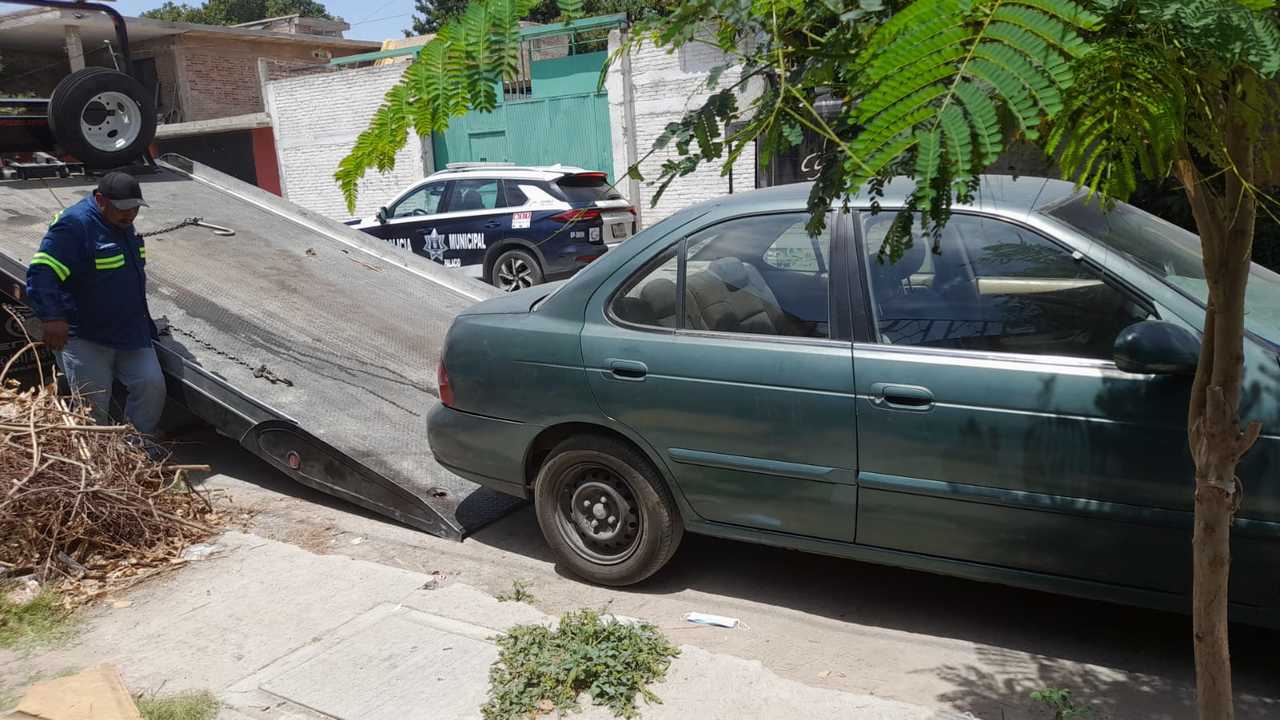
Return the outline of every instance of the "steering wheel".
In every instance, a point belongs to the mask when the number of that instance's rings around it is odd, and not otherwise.
[[[410,215],[415,216],[425,216],[430,214],[425,209],[421,208],[416,208],[411,211]]]

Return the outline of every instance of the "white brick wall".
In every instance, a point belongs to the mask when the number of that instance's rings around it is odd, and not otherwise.
[[[710,69],[725,62],[718,49],[696,42],[672,53],[646,44],[631,54],[631,71],[633,90],[636,158],[643,158],[668,123],[678,121],[685,112],[699,107],[711,93],[736,81],[741,75],[735,68],[723,73],[715,89],[708,89],[706,83]],[[730,177],[721,174],[719,165],[706,165],[691,174],[673,181],[656,207],[650,207],[650,200],[657,191],[656,179],[664,160],[677,157],[673,145],[648,157],[640,166],[646,181],[640,184],[640,202],[643,224],[648,226],[689,205],[728,194],[730,189]],[[610,99],[611,122],[614,128],[627,128],[622,81],[622,62],[616,62],[611,67],[607,83]],[[740,157],[733,169],[733,189],[736,194],[755,188],[755,150],[752,144]],[[616,177],[624,177],[627,169],[626,137],[614,137],[614,171]],[[743,107],[747,101],[740,96],[739,103]],[[616,44],[616,35],[611,38],[611,46]],[[625,188],[625,181],[618,186]]]
[[[359,133],[365,129],[388,89],[398,81],[408,64],[398,64],[333,72],[270,81],[264,86],[267,109],[272,117],[284,196],[290,201],[338,220],[350,217],[333,175],[340,160],[348,154]],[[360,186],[355,216],[370,216],[410,183],[424,176],[423,144],[411,137],[397,156],[395,169],[385,174],[370,169]]]

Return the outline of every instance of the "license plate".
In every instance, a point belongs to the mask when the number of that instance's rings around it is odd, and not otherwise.
[[[628,229],[625,223],[619,223],[611,225],[611,233],[613,238],[623,238],[627,237]]]

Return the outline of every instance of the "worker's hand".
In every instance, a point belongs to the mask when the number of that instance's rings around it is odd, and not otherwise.
[[[59,352],[63,350],[67,343],[69,335],[69,325],[67,321],[63,320],[49,320],[42,323],[42,335],[44,345],[55,352]]]

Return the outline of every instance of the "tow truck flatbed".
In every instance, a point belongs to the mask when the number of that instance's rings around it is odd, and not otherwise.
[[[153,173],[138,176],[148,203],[134,226],[145,235],[194,217],[236,231],[233,236],[217,236],[207,227],[190,225],[146,238],[149,309],[162,329],[157,349],[172,399],[300,483],[347,500],[427,532],[456,540],[507,512],[520,502],[455,476],[435,462],[427,442],[425,416],[437,399],[436,366],[451,319],[463,308],[498,292],[493,288],[298,207],[253,186],[177,156],[167,156]],[[27,264],[55,213],[92,192],[96,178],[75,178],[0,182],[0,288],[17,301]]]

